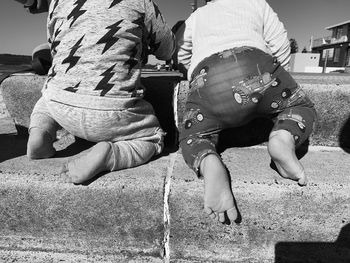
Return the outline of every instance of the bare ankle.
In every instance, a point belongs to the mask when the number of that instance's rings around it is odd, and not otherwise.
[[[215,154],[210,154],[203,158],[203,159],[200,164],[200,173],[204,178],[208,176],[212,176],[225,170],[225,168],[220,158]]]
[[[284,154],[287,153],[290,155],[294,153],[295,151],[295,143],[293,137],[288,131],[284,130],[277,130],[279,131],[272,132],[269,138],[268,146],[268,150],[270,155],[274,160],[278,160],[279,158],[283,158]]]
[[[62,170],[62,175],[67,176],[67,181],[72,183],[79,184],[83,183],[91,179],[101,172],[108,172],[112,170],[114,163],[114,157],[113,150],[110,143],[106,142],[100,142],[95,145],[85,154],[74,159],[64,166]]]
[[[103,146],[101,147],[108,148],[108,153],[107,153],[105,161],[106,165],[106,169],[110,171],[112,171],[116,169],[115,165],[115,161],[116,155],[115,157],[114,147],[113,143],[107,142],[102,142],[98,144],[103,144]]]
[[[53,146],[53,139],[50,134],[46,132],[46,131],[39,128],[33,128],[30,132],[27,145],[27,154],[28,158],[33,159],[39,159],[52,157],[55,153],[55,150]]]
[[[301,163],[298,159],[295,153],[295,144],[293,136],[287,131],[283,130],[272,132],[269,139],[268,147],[268,151],[271,157],[274,162],[279,173],[282,177],[298,181],[300,185],[306,185],[306,177],[304,173],[304,169]]]
[[[200,166],[200,171],[204,178],[204,204],[205,212],[212,218],[217,220],[222,223],[226,222],[225,212],[230,222],[236,220],[238,212],[235,206],[234,199],[231,187],[230,177],[227,170],[220,157],[215,154],[211,154],[202,159]]]

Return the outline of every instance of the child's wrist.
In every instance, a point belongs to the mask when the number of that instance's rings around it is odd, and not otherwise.
[[[46,12],[48,11],[48,4],[46,0],[41,1],[40,0],[38,4],[38,0],[26,0],[24,7],[29,10],[29,12],[34,14]]]

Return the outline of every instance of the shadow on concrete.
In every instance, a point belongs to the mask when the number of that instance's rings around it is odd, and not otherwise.
[[[345,152],[350,153],[350,114],[349,117],[345,122],[340,131],[339,138],[339,145]]]
[[[227,129],[221,132],[219,136],[218,151],[221,153],[229,148],[240,147],[248,147],[261,144],[267,143],[269,139],[269,136],[274,124],[271,119],[263,118],[256,118],[250,122],[245,125],[235,128]],[[309,147],[309,140],[306,140],[296,151],[298,159],[303,158],[308,151]]]
[[[221,153],[229,148],[240,147],[248,147],[266,143],[268,142],[269,135],[274,125],[273,121],[271,119],[263,118],[257,118],[243,126],[229,129],[222,131],[219,135],[218,148],[218,152]],[[296,149],[296,155],[299,160],[304,157],[307,153],[309,148],[309,140],[307,140]],[[275,164],[271,159],[270,167],[278,173],[279,173]]]
[[[218,150],[220,152],[222,152],[229,148],[238,147],[247,147],[256,145],[264,143],[268,141],[269,135],[272,129],[274,124],[270,119],[262,118],[256,118],[250,122],[245,125],[238,127],[225,130],[219,133]]]
[[[220,153],[224,151],[229,148],[238,147],[248,147],[252,146],[267,143],[269,136],[274,124],[271,119],[263,118],[257,118],[243,126],[235,128],[228,129],[221,132],[219,136],[218,149]],[[299,160],[308,152],[309,140],[307,140],[295,151]]]
[[[0,135],[0,143],[1,147],[0,156],[0,163],[7,160],[21,156],[25,155],[26,153],[27,144],[28,136],[28,130],[26,127],[20,126],[16,126],[17,131],[17,135]]]
[[[67,146],[67,147],[61,150],[57,151],[54,157],[57,158],[61,158],[70,157],[78,154],[92,147],[95,143],[82,139],[78,137],[74,137],[75,141]]]
[[[346,263],[350,262],[350,224],[346,224],[341,230],[339,235],[337,239],[334,243],[318,242],[280,242],[276,244],[275,249],[275,263],[305,263],[303,262],[312,263]]]

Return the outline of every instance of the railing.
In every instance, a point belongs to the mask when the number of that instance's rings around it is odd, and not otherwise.
[[[345,35],[338,38],[334,38],[330,36],[325,37],[316,39],[313,40],[312,47],[318,47],[320,46],[333,44],[346,42],[348,41],[348,37]]]

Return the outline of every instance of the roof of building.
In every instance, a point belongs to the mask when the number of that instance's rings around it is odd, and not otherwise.
[[[326,27],[325,29],[329,30],[333,28],[338,27],[343,25],[348,24],[350,23],[350,20],[346,21],[330,26]]]

